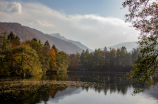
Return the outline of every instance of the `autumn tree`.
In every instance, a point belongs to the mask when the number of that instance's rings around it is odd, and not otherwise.
[[[44,47],[42,43],[41,45],[41,43],[36,40],[38,39],[33,38],[30,42],[30,40],[23,42],[23,43],[27,44],[35,50],[39,57],[40,63],[41,61],[41,66],[43,73],[47,73],[45,72],[50,69],[50,65],[51,57],[49,46],[48,48],[46,44]],[[47,45],[47,42],[46,43]]]
[[[4,34],[0,35],[0,75],[3,76],[9,76],[11,74],[9,69],[10,67],[10,56],[12,52],[13,49],[12,48],[10,42],[7,38],[7,37],[6,33],[2,33]]]
[[[14,55],[13,53],[14,61],[14,66],[15,70],[14,68],[15,72],[14,70],[15,73],[13,74],[20,75],[21,75],[25,77],[26,76],[31,76],[37,74],[42,73],[41,64],[39,60],[39,59],[38,55],[37,55],[35,50],[30,47],[30,46],[26,44],[23,44],[19,46],[19,47],[14,50],[13,51]]]
[[[157,75],[156,73],[157,71],[157,57],[158,55],[157,48],[154,47],[158,45],[157,43],[158,27],[158,1],[156,0],[125,0],[125,2],[123,2],[123,7],[128,7],[129,9],[129,14],[127,14],[125,15],[126,21],[130,21],[135,29],[139,30],[140,34],[140,39],[138,43],[139,43],[140,49],[140,55],[136,61],[135,60],[134,68],[129,75],[129,78],[132,79],[136,79],[133,81],[138,82],[144,82],[148,81],[151,82],[151,81],[150,77],[153,76],[153,77]]]
[[[55,45],[53,45],[50,51],[51,58],[50,63],[50,69],[52,70],[56,70],[57,66],[57,58],[56,60],[57,56],[57,47],[56,49]]]

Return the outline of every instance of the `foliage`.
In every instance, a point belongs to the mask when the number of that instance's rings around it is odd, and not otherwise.
[[[127,1],[123,2],[123,7],[128,7],[129,9],[129,14],[125,14],[126,20],[132,22],[134,28],[140,31],[140,39],[138,43],[139,43],[140,47],[140,54],[136,61],[135,60],[134,69],[127,75],[129,75],[129,79],[133,79],[135,83],[136,82],[144,82],[149,81],[147,82],[152,82],[151,77],[153,77],[157,75],[157,53],[158,55],[156,48],[157,44],[158,22],[158,4],[157,0],[153,1],[149,0],[125,0]]]
[[[20,45],[20,39],[17,35],[16,37],[15,35],[11,30],[11,32],[8,36],[8,40],[9,40],[13,48],[15,48]]]
[[[41,66],[41,62],[40,64],[39,58],[35,50],[30,47],[31,46],[24,44],[22,44],[12,52],[15,54],[13,55],[14,61],[14,68],[16,68],[15,73],[17,75],[21,75],[25,77],[26,76],[30,76],[41,73],[42,71]]]
[[[141,36],[142,34],[143,36],[148,34],[153,35],[151,34],[156,34],[158,26],[156,22],[158,18],[158,14],[157,10],[158,8],[158,4],[157,0],[152,0],[154,1],[148,0],[125,0],[125,2],[123,2],[123,7],[128,7],[129,9],[129,14],[127,14],[125,15],[126,19],[126,21],[131,21],[133,25],[133,27],[134,27],[141,32]]]
[[[6,33],[3,33],[3,36],[0,36],[0,67],[1,65],[0,70],[0,76],[5,75],[9,76],[10,75],[9,68],[10,63],[9,62],[9,55],[11,54],[12,50],[12,48],[10,42],[7,38]]]
[[[105,71],[109,68],[111,68],[115,66],[132,66],[132,60],[136,61],[135,60],[135,56],[136,58],[138,54],[138,52],[135,48],[135,53],[133,57],[132,58],[132,53],[129,53],[127,52],[125,47],[120,47],[122,48],[114,49],[110,49],[109,51],[105,48],[104,50],[98,49],[97,49],[93,52],[89,52],[88,50],[84,51],[84,49],[81,54],[77,53],[78,54],[70,54],[69,57],[69,69],[72,70],[82,70],[80,69],[87,70],[101,70]]]
[[[44,45],[44,47],[46,47],[50,49],[50,45],[48,41],[49,40],[47,40]]]
[[[67,71],[68,63],[68,56],[65,52],[61,51],[57,53],[57,68],[58,66],[57,70],[58,72],[62,72],[63,70],[63,72]]]
[[[49,48],[50,46],[48,41],[46,41],[44,45],[40,43],[40,39],[39,42],[38,42],[36,38],[31,39],[33,40],[28,40],[24,42],[20,43],[20,38],[17,36],[12,32],[7,36],[4,32],[0,38],[0,76],[9,76],[13,75],[23,76],[23,77],[36,75],[42,73],[46,73],[47,70],[53,70],[62,72],[63,70],[64,72],[67,70],[68,64],[68,56],[65,52],[59,51],[58,50],[54,44],[51,49]]]
[[[145,82],[147,81],[151,83],[152,81],[152,79],[151,78],[156,76],[158,71],[157,70],[158,64],[157,59],[158,55],[157,50],[158,52],[157,47],[157,39],[153,36],[149,36],[151,37],[143,37],[145,38],[141,41],[139,41],[139,44],[141,44],[140,51],[141,54],[140,54],[135,62],[134,67],[134,69],[130,72],[132,73],[128,74],[130,79],[134,79],[134,82]]]
[[[57,66],[57,58],[56,60],[57,55],[57,51],[54,45],[53,46],[50,51],[51,55],[50,67],[52,70],[56,70]]]

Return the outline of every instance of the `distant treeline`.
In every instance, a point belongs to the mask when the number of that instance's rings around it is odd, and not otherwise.
[[[12,32],[8,35],[6,33],[2,33],[0,36],[0,76],[23,76],[23,77],[27,76],[31,76],[42,73],[60,72],[64,72],[67,71],[68,63],[68,54],[62,51],[58,51],[54,44],[50,49],[50,45],[48,41],[46,41],[44,45],[39,41],[35,38],[31,39],[33,40],[29,40],[22,42],[21,42],[19,37],[17,36]]]
[[[104,50],[98,49],[97,49],[93,52],[89,52],[87,48],[86,52],[84,49],[81,54],[77,53],[78,54],[73,54],[69,55],[69,65],[68,70],[71,71],[79,71],[83,70],[88,71],[130,71],[135,60],[136,60],[139,53],[139,51],[138,49],[134,49],[130,52],[127,52],[126,48],[125,47],[117,48],[119,49],[114,49],[110,48],[109,52],[105,46]]]

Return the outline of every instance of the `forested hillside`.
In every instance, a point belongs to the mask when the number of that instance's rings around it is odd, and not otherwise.
[[[21,41],[31,40],[33,38],[37,38],[35,39],[42,41],[40,42],[44,44],[45,41],[48,40],[50,44],[50,45],[54,45],[53,44],[60,50],[70,54],[71,53],[82,52],[82,49],[76,45],[70,42],[65,41],[49,35],[43,33],[35,29],[30,28],[17,23],[4,23],[0,22],[0,33],[6,32],[8,35],[10,32],[11,31],[18,36],[20,36],[18,37],[22,40]]]
[[[0,36],[0,76],[24,76],[22,77],[29,76],[33,76],[42,73],[46,73],[48,74],[54,72],[65,72],[67,71],[68,63],[68,54],[62,51],[59,51],[56,47],[55,45],[51,46],[50,47],[49,41],[47,41],[43,44],[41,44],[41,42],[35,38],[31,39],[33,40],[28,40],[23,42],[19,41],[22,40],[16,35],[12,32],[8,35],[6,33],[2,33]]]

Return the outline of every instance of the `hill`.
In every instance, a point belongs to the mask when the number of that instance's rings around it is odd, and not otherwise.
[[[70,42],[76,45],[82,49],[84,50],[88,49],[90,53],[91,52],[94,51],[90,49],[81,43],[77,41],[70,40],[66,38],[63,36],[62,36],[58,33],[53,33],[55,34],[50,34],[50,35],[63,40]]]
[[[69,54],[79,52],[79,53],[82,52],[82,49],[76,45],[70,42],[57,38],[53,36],[51,36],[47,34],[45,34],[40,31],[29,27],[23,26],[21,24],[17,23],[8,23],[0,22],[0,33],[5,32],[7,32],[8,35],[12,30],[14,34],[18,36],[23,40],[20,41],[31,40],[32,38],[36,38],[38,40],[42,40],[40,41],[44,44],[47,39],[52,47],[53,43],[58,49],[65,52]]]
[[[114,49],[121,48],[122,46],[126,47],[126,48],[128,52],[132,51],[133,48],[137,48],[138,46],[139,45],[135,42],[123,42],[125,43],[121,43],[113,46],[107,47],[108,51],[110,48],[116,48]]]

